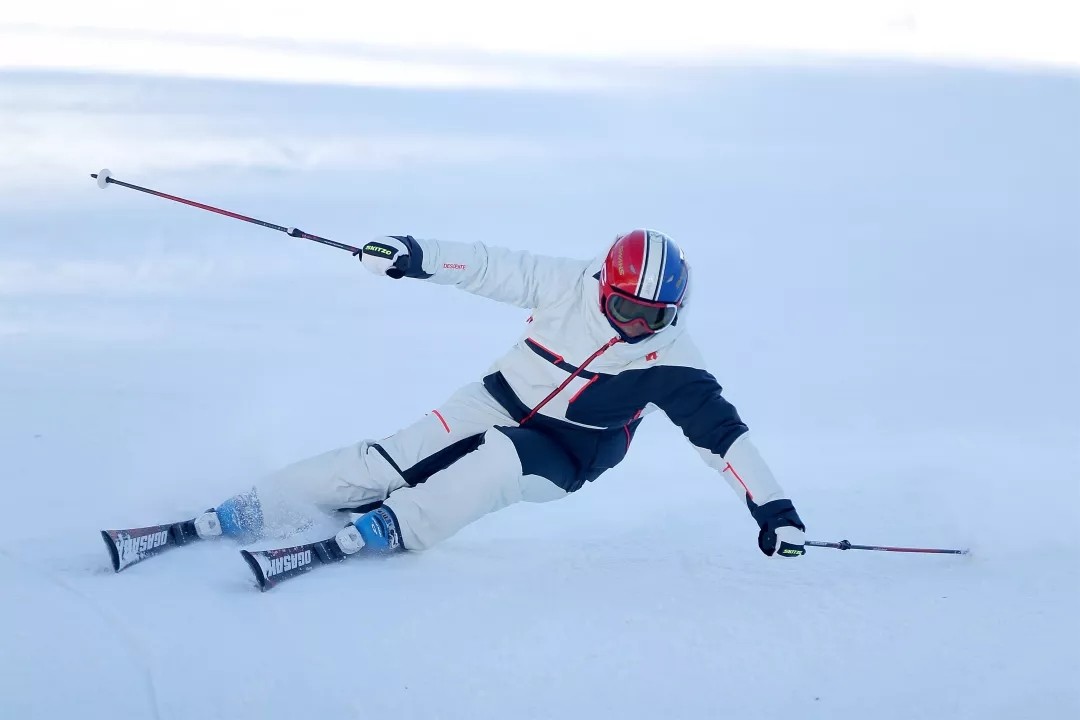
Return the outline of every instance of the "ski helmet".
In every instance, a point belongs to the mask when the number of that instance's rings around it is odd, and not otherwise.
[[[689,268],[682,250],[669,236],[654,230],[636,229],[617,237],[606,256],[600,272],[599,285],[601,311],[623,339],[628,342],[640,341],[673,324],[686,298],[689,278]]]

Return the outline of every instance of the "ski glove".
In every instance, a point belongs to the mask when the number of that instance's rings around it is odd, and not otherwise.
[[[758,506],[748,496],[747,501],[752,515],[759,525],[758,546],[766,556],[796,557],[805,554],[805,527],[790,500],[786,499],[775,500]]]
[[[422,257],[416,242],[411,236],[381,236],[365,244],[359,254],[360,259],[365,268],[377,275],[383,275],[398,279],[406,275],[416,276],[410,272],[413,264],[418,265],[422,262]],[[414,247],[418,252],[413,252]]]

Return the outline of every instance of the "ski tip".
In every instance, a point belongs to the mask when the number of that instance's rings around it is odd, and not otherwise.
[[[267,578],[263,568],[256,557],[250,552],[246,550],[241,550],[241,555],[251,570],[253,574],[261,592],[264,592],[274,586]]]
[[[118,549],[114,539],[108,532],[103,530],[100,533],[108,549],[112,565],[114,572],[120,572],[120,559]]]

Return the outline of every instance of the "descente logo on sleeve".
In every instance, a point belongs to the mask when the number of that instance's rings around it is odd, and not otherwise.
[[[457,263],[444,263],[443,266],[444,269],[453,270],[464,270],[468,268],[465,264]]]

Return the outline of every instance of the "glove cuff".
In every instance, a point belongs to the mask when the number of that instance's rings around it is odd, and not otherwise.
[[[398,256],[395,261],[393,270],[398,271],[390,277],[405,277],[417,279],[427,279],[432,277],[432,273],[425,272],[423,268],[424,255],[422,246],[412,235],[404,236],[390,236],[402,242],[406,247],[406,254]]]
[[[747,496],[747,504],[752,515],[761,530],[774,530],[779,527],[792,526],[805,532],[805,527],[798,515],[790,499],[782,499],[774,500],[759,506]]]

